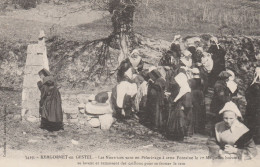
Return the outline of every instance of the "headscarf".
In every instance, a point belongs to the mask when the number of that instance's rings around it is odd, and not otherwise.
[[[183,57],[179,60],[187,67],[190,68],[192,65],[192,60],[190,57],[188,61],[185,57]]]
[[[235,113],[238,117],[242,118],[241,112],[240,111],[237,106],[234,102],[230,101],[231,102],[227,102],[223,108],[219,111],[219,114],[221,114],[225,112],[226,111],[231,111]]]
[[[178,100],[184,95],[189,92],[191,92],[191,89],[188,83],[188,79],[186,75],[184,73],[180,73],[174,78],[177,83],[180,87],[179,93],[178,94],[174,100],[175,103]]]
[[[199,47],[195,50],[198,51],[199,51],[203,53],[204,52],[202,47]]]
[[[122,77],[125,76],[126,76],[130,79],[134,78],[133,77],[133,73],[132,70],[131,66],[132,67],[130,63],[129,62],[124,60],[125,61],[122,61],[119,67],[118,71],[118,75]]]
[[[152,70],[149,74],[151,80],[152,79],[154,81],[156,81],[159,77],[160,79],[161,75],[160,72],[156,69]]]
[[[228,81],[226,82],[227,84],[227,86],[232,93],[234,93],[237,89],[237,83],[234,82],[235,76],[234,72],[230,70],[227,70],[228,73],[232,75],[230,76]]]
[[[256,67],[255,71],[255,75],[254,73],[255,77],[251,85],[252,85],[257,82],[260,82],[256,80],[259,79],[260,79],[260,67]]]
[[[44,68],[38,72],[39,75],[42,74],[46,77],[51,75],[51,73],[46,69]]]
[[[172,43],[179,43],[179,40],[181,40],[181,35],[175,35],[173,40]]]
[[[43,30],[41,30],[39,35],[38,38],[39,39],[46,37],[46,36]]]
[[[138,65],[140,62],[142,58],[139,56],[139,51],[136,49],[134,49],[131,54],[130,53],[129,59],[132,65],[135,69],[139,66]]]
[[[219,46],[218,39],[216,37],[212,36],[210,39],[210,41],[213,41],[216,45],[219,50]]]
[[[221,79],[227,79],[232,75],[230,73],[226,71],[222,71],[219,75],[218,77]]]
[[[158,68],[154,67],[156,66],[152,66],[150,67],[149,67],[148,71],[150,72]]]
[[[191,57],[192,55],[192,53],[190,51],[186,50],[185,50],[182,52],[183,56],[187,57]]]

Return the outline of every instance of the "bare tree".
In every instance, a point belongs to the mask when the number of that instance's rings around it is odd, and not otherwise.
[[[133,25],[134,13],[136,8],[137,2],[137,0],[110,0],[109,3],[109,11],[112,15],[111,21],[112,20],[113,31],[111,35],[113,41],[119,46],[120,50],[120,54],[118,59],[119,63],[126,58],[129,54],[129,53],[133,48],[135,44],[135,38],[133,29]]]

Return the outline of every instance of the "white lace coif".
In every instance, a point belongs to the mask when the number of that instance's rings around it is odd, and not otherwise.
[[[202,47],[199,47],[195,50],[198,51],[204,52]]]
[[[190,57],[188,60],[184,57],[183,56],[180,60],[185,66],[190,68],[192,65],[192,60]]]
[[[190,51],[186,50],[185,50],[181,53],[186,57],[190,57],[192,55]]]
[[[150,72],[158,68],[154,67],[156,66],[152,66],[150,67],[149,67],[148,71]]]
[[[230,111],[234,112],[237,116],[242,118],[241,112],[240,111],[237,106],[234,102],[230,101],[231,102],[227,102],[223,108],[219,111],[219,114],[221,114],[225,112],[226,111]]]
[[[210,39],[210,41],[213,41],[216,45],[219,50],[219,46],[218,39],[216,37],[212,36]]]

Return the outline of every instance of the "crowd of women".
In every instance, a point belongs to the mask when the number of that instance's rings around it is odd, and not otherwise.
[[[210,148],[218,147],[218,153],[231,154],[247,155],[247,157],[252,157],[256,155],[255,143],[260,144],[260,102],[260,67],[256,67],[254,80],[247,90],[246,95],[247,104],[244,119],[237,106],[238,85],[235,81],[235,75],[232,70],[226,69],[225,62],[225,51],[218,42],[217,38],[212,36],[210,39],[209,47],[201,46],[201,39],[197,37],[191,37],[184,40],[180,35],[176,35],[169,49],[162,57],[156,66],[150,66],[149,69],[144,69],[144,63],[138,50],[133,50],[129,57],[122,61],[118,67],[117,78],[117,85],[113,88],[111,93],[107,92],[101,92],[95,98],[96,102],[103,103],[109,102],[112,108],[113,115],[118,121],[136,116],[139,116],[141,123],[148,123],[150,128],[164,135],[167,139],[180,141],[192,137],[194,133],[198,133],[205,134],[205,127],[207,122],[213,126],[210,131],[213,137],[208,143]],[[62,117],[61,104],[60,100],[53,102],[56,98],[60,99],[60,95],[47,71],[43,70],[39,73],[44,82],[37,83],[42,94],[40,103],[41,107],[40,111],[42,118],[42,128],[54,130],[62,129]],[[214,117],[206,117],[205,95],[208,94],[209,88],[213,90],[213,94],[209,113]],[[49,97],[49,109],[43,106],[48,106],[46,101]],[[52,111],[55,114],[47,114]]]
[[[209,142],[210,144],[215,143],[219,149],[228,154],[239,153],[239,155],[250,155],[252,157],[256,155],[255,142],[259,144],[259,112],[260,106],[259,104],[260,92],[259,88],[260,84],[260,68],[256,68],[255,76],[254,80],[246,92],[247,107],[244,119],[237,105],[239,103],[238,86],[235,80],[235,75],[233,71],[225,67],[225,51],[220,45],[216,37],[209,38],[210,43],[208,48],[202,48],[200,38],[194,37],[186,39],[182,39],[180,35],[176,35],[169,50],[163,56],[157,66],[152,66],[148,69],[143,69],[144,64],[136,49],[126,60],[122,61],[118,69],[118,84],[113,88],[112,93],[111,101],[115,111],[115,116],[118,120],[128,118],[135,112],[144,118],[143,122],[149,122],[152,129],[161,133],[168,139],[180,141],[192,137],[194,133],[205,134],[205,127],[207,122],[213,127],[208,130],[213,137],[215,142]],[[206,117],[205,97],[210,88],[213,93],[210,105],[209,117]]]

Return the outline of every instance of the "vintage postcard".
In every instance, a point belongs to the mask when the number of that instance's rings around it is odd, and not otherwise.
[[[160,0],[1,0],[0,5],[0,166],[13,167],[39,167],[43,166],[54,167],[99,167],[118,166],[141,167],[145,166],[172,167],[192,167],[257,166],[260,161],[260,28],[260,1],[256,0]]]

